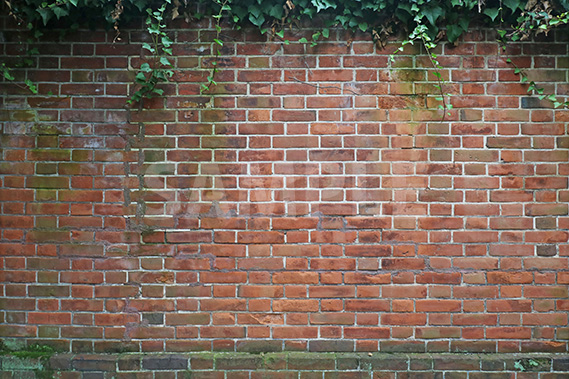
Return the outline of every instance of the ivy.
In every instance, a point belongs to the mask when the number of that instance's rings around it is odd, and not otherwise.
[[[284,39],[284,28],[300,26],[304,21],[316,26],[314,34],[299,41],[313,45],[329,36],[331,28],[339,27],[356,32],[369,33],[378,46],[384,46],[387,38],[396,31],[404,31],[407,36],[403,45],[419,41],[427,51],[435,71],[439,73],[440,65],[432,51],[437,42],[445,37],[452,44],[474,26],[496,28],[502,42],[525,40],[536,34],[545,33],[569,23],[569,0],[544,1],[528,0],[279,0],[96,0],[4,0],[9,13],[23,25],[27,25],[34,30],[52,26],[74,28],[87,25],[99,26],[103,20],[109,28],[114,28],[119,39],[120,23],[143,14],[147,17],[146,27],[152,41],[143,45],[143,50],[151,55],[150,61],[142,64],[135,78],[138,88],[129,102],[137,102],[144,98],[162,95],[162,90],[156,85],[168,81],[172,75],[171,54],[171,42],[164,30],[167,20],[182,17],[186,19],[208,17],[213,17],[216,32],[212,52],[214,59],[213,67],[202,87],[202,92],[209,90],[215,83],[215,75],[218,71],[217,61],[223,42],[220,36],[222,18],[230,21],[237,27],[248,25],[256,26],[263,33],[270,30],[274,36]],[[437,87],[443,100],[442,106],[445,111],[450,108],[444,100],[449,95],[444,93],[440,74],[435,74],[438,80]],[[9,68],[4,65],[0,69],[0,73],[8,81],[11,76]],[[538,87],[529,80],[531,90],[539,94]],[[553,104],[560,106],[566,104],[556,99]]]
[[[164,30],[166,28],[165,19],[165,13],[167,6],[172,0],[166,0],[156,11],[151,8],[146,9],[147,17],[145,22],[146,28],[151,38],[152,43],[144,42],[142,48],[150,53],[152,57],[151,63],[147,62],[142,63],[138,72],[135,77],[135,81],[139,86],[128,102],[129,104],[139,102],[145,98],[150,98],[163,95],[163,89],[156,87],[160,83],[168,82],[173,75],[172,64],[169,58],[172,54],[172,48],[173,42]]]

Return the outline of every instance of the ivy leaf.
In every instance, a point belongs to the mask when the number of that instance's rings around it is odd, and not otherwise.
[[[155,50],[149,43],[145,42],[144,42],[142,46],[143,48],[144,49],[145,49],[151,52],[152,53],[156,52],[155,51]]]
[[[139,83],[144,83],[146,82],[146,78],[143,72],[138,72],[135,78],[136,82]]]
[[[149,64],[150,63],[143,63],[140,68],[141,71],[144,72],[151,72],[152,70]]]
[[[302,43],[308,43],[308,40],[304,37],[303,37],[299,39],[299,42]]]
[[[43,8],[38,8],[37,11],[39,13],[42,18],[44,25],[47,25],[48,21],[52,18],[53,14],[51,11],[51,10]]]
[[[318,13],[323,10],[330,8],[336,9],[337,5],[329,0],[311,0],[312,5],[316,7],[316,12]]]
[[[490,17],[493,22],[499,14],[499,9],[497,8],[486,8],[483,13],[489,17]]]
[[[515,12],[521,4],[520,0],[502,0],[502,4],[506,6],[508,8],[512,10],[512,12]]]
[[[280,4],[276,4],[269,10],[268,15],[275,19],[281,19],[283,16],[283,8]]]
[[[368,26],[367,22],[360,22],[358,25],[359,29],[363,32],[366,32],[368,28]]]
[[[37,94],[38,92],[37,86],[29,79],[27,79],[26,78],[25,83],[28,88],[33,94]]]
[[[171,66],[171,62],[165,57],[161,57],[160,60],[160,64],[167,66]]]
[[[57,6],[52,9],[58,20],[60,18],[68,15],[70,13],[65,9]]]
[[[425,15],[431,25],[436,26],[436,21],[440,16],[444,15],[444,11],[442,8],[438,7],[428,7],[430,8],[423,9],[422,13]]]
[[[161,42],[163,46],[167,48],[171,46],[173,43],[173,42],[169,37],[165,36],[164,35],[161,39]]]
[[[5,67],[5,65],[3,65],[2,70],[2,74],[6,80],[12,81],[16,78],[9,72],[9,68]]]
[[[138,10],[142,12],[143,11],[145,6],[146,6],[146,1],[144,0],[135,0],[132,2],[138,9]]]
[[[462,27],[458,25],[454,24],[449,24],[447,27],[447,35],[449,42],[454,43],[463,32],[464,31]]]
[[[258,18],[261,14],[261,12],[259,8],[255,5],[254,5],[249,8],[249,17],[253,16],[254,18]]]
[[[77,7],[78,3],[78,0],[69,0],[70,3],[76,7]]]

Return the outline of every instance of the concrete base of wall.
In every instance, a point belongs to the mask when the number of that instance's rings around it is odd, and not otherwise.
[[[569,355],[532,353],[516,354],[476,354],[466,353],[448,354],[330,353],[281,352],[277,353],[202,353],[180,353],[166,354],[162,353],[94,354],[55,354],[48,358],[25,358],[6,355],[0,357],[0,378],[11,378],[109,379],[144,378],[162,379],[199,378],[217,379],[228,378],[244,378],[259,379],[266,378],[331,379],[335,378],[358,379],[401,379],[405,378],[428,379],[569,379]]]

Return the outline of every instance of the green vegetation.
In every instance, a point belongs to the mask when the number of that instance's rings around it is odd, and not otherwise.
[[[25,359],[35,359],[40,358],[47,359],[57,352],[55,350],[53,347],[47,345],[33,344],[26,347],[14,349],[7,346],[4,342],[0,340],[0,355],[10,355],[18,358]]]
[[[224,43],[220,37],[221,19],[227,19],[237,28],[246,25],[253,25],[259,28],[261,33],[267,33],[288,43],[285,39],[285,29],[295,27],[306,21],[318,26],[309,38],[301,38],[300,42],[315,44],[319,41],[329,37],[331,28],[342,27],[348,30],[367,33],[382,48],[388,37],[399,30],[405,30],[407,36],[398,52],[404,45],[417,43],[421,44],[427,52],[436,71],[441,67],[433,51],[438,41],[444,38],[453,43],[466,32],[474,28],[485,27],[494,28],[501,42],[525,40],[536,34],[547,33],[553,29],[567,26],[569,22],[569,0],[538,1],[534,0],[283,0],[187,0],[41,0],[5,0],[5,6],[9,8],[9,12],[22,26],[26,26],[34,37],[41,36],[41,28],[56,27],[71,30],[90,25],[95,26],[104,21],[108,27],[116,30],[118,39],[121,23],[136,17],[146,16],[146,28],[152,39],[152,43],[145,43],[142,47],[151,54],[152,60],[141,65],[135,80],[139,87],[129,102],[137,102],[145,98],[161,95],[162,90],[156,87],[158,83],[167,82],[173,74],[170,59],[172,42],[164,30],[168,20],[183,18],[187,20],[213,17],[217,34],[213,41],[212,54],[216,60]],[[556,107],[569,107],[569,102],[563,102],[554,96],[541,93],[539,88],[533,83],[528,90],[552,101]],[[218,68],[215,59],[211,73],[202,87],[202,93],[217,83],[214,78]],[[7,80],[15,80],[8,67],[2,63],[0,74]],[[443,108],[447,108],[440,75],[436,75]],[[31,82],[25,82],[26,86],[33,92],[37,91]],[[522,79],[532,83],[522,75]]]

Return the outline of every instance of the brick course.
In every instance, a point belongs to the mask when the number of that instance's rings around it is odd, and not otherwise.
[[[141,39],[138,31],[123,29],[121,42],[103,31],[81,31],[62,40],[43,41],[33,67],[14,71],[17,77],[36,80],[40,94],[33,96],[12,82],[1,84],[0,241],[1,338],[51,344],[70,353],[119,351],[148,352],[226,351],[461,352],[567,352],[569,298],[568,134],[569,112],[532,97],[504,60],[509,57],[561,97],[567,94],[569,42],[562,31],[538,43],[521,42],[502,54],[490,30],[468,35],[458,47],[442,43],[443,76],[455,107],[446,115],[436,108],[433,70],[419,51],[404,50],[391,64],[366,36],[347,37],[338,29],[315,49],[296,42],[294,34],[288,46],[248,30],[227,34],[213,97],[198,90],[211,64],[210,24],[174,25],[171,32],[175,40],[175,80],[162,86],[166,96],[145,101],[142,109],[125,107],[126,96],[133,91],[133,68],[140,64]],[[16,28],[3,17],[1,52],[11,59],[18,45]],[[147,359],[142,367],[151,369],[163,363]],[[544,54],[549,64],[537,67]]]

